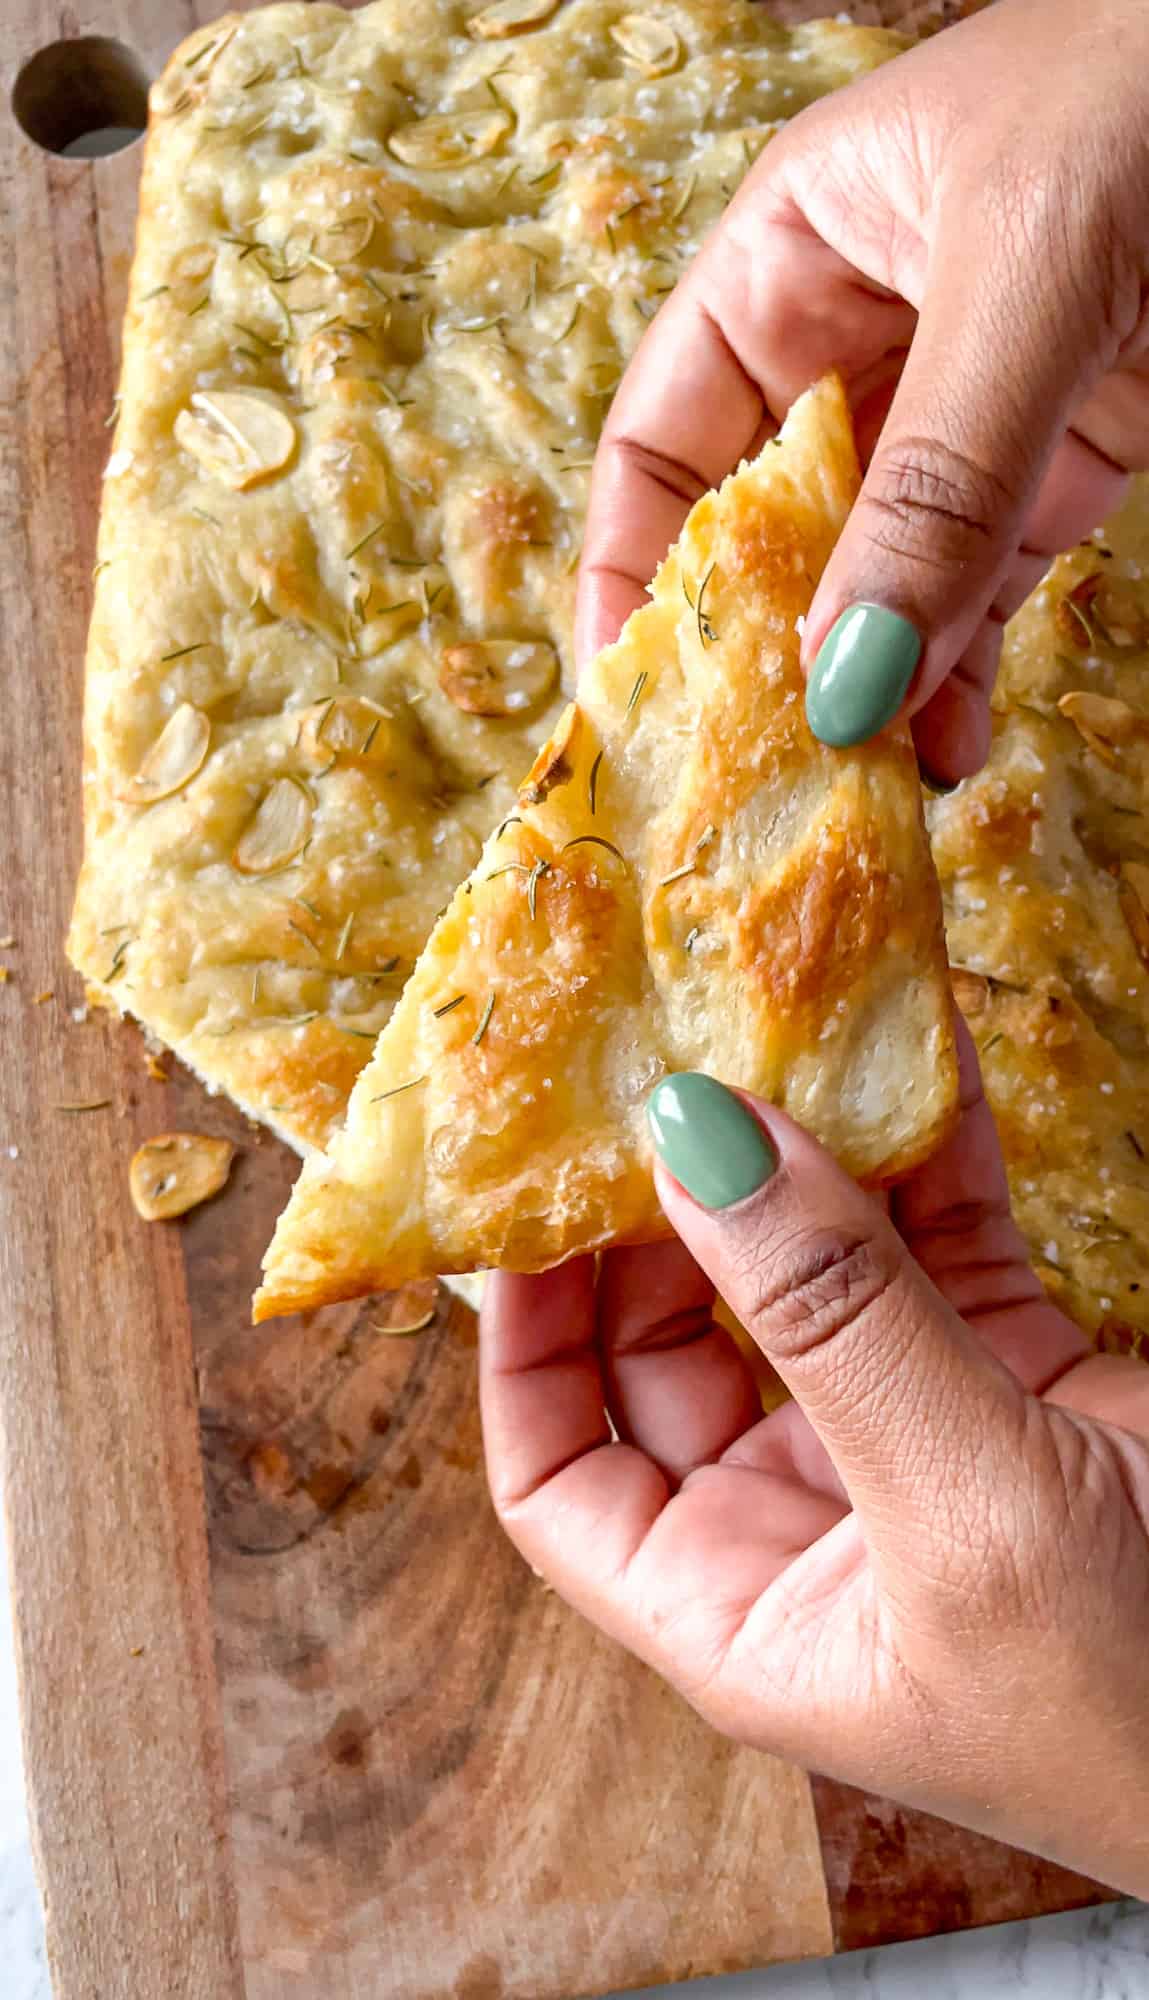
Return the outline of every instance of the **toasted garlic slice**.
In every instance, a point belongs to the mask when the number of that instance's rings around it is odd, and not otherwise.
[[[418,169],[441,169],[464,165],[494,152],[513,126],[510,114],[501,110],[480,111],[435,115],[399,128],[391,134],[387,142],[390,153],[403,164]]]
[[[260,395],[238,391],[196,392],[191,397],[189,407],[178,414],[174,429],[176,440],[204,469],[234,489],[243,490],[283,469],[295,452],[296,432],[293,421],[279,405]]]
[[[1120,765],[1119,749],[1135,737],[1142,720],[1124,701],[1085,690],[1073,690],[1062,696],[1057,703],[1060,713],[1074,724],[1085,743],[1104,762],[1115,769]]]
[[[393,719],[387,711],[365,697],[344,695],[318,703],[306,711],[300,731],[300,748],[308,758],[325,765],[334,757],[377,762],[393,754],[395,749]]]
[[[301,851],[310,837],[313,812],[312,801],[303,785],[288,778],[278,778],[273,782],[239,841],[233,855],[233,863],[239,871],[249,874],[269,873],[283,867]]]
[[[372,1321],[373,1331],[391,1338],[410,1337],[424,1330],[436,1317],[438,1290],[438,1279],[427,1279],[413,1282],[386,1296],[379,1304],[379,1316]]]
[[[210,742],[211,726],[207,714],[185,701],[175,709],[142,761],[134,776],[118,795],[125,803],[147,805],[178,792],[199,771],[205,760]]]
[[[129,1173],[130,1194],[137,1213],[146,1221],[175,1218],[210,1198],[226,1184],[236,1148],[227,1140],[194,1133],[168,1133],[143,1143],[132,1158]]]
[[[989,995],[989,986],[985,976],[963,968],[950,966],[951,987],[956,1001],[964,1016],[969,1017],[983,1013],[988,1005]]]
[[[668,23],[641,13],[632,13],[622,17],[610,30],[610,35],[626,61],[638,67],[651,76],[666,75],[676,68],[681,58],[682,46],[678,32]]]
[[[548,642],[510,641],[468,642],[449,647],[442,653],[439,670],[439,684],[454,705],[464,712],[490,717],[520,716],[537,707],[555,683],[558,664],[554,648]]]
[[[556,10],[559,0],[493,0],[493,4],[486,7],[468,21],[466,25],[467,33],[475,39],[502,39],[529,31],[545,23]]]

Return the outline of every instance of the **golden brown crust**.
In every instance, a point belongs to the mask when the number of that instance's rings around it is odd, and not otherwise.
[[[1128,1350],[1149,1333],[1149,1284],[1143,1270],[1149,1225],[1149,982],[1138,892],[1149,855],[1149,482],[1140,480],[1119,515],[1091,540],[1059,561],[1007,630],[994,707],[995,736],[987,769],[929,810],[958,998],[979,1047],[987,1093],[1001,1133],[1015,1211],[1048,1290],[1103,1344]]]
[[[468,35],[462,0],[378,0],[358,11],[293,3],[228,17],[185,41],[155,87],[125,339],[119,418],[104,492],[85,719],[85,854],[69,948],[96,998],[136,1014],[206,1077],[304,1147],[327,1137],[427,935],[559,711],[552,656],[570,678],[570,621],[588,468],[609,394],[650,317],[780,118],[897,50],[897,37],[826,23],[784,30],[746,0],[675,0],[683,58],[672,77],[647,78],[610,38],[621,8],[607,0],[574,0],[513,41]],[[236,868],[246,829],[271,788],[293,776],[312,791],[306,843],[276,872]],[[490,688],[468,704],[460,663],[439,672],[453,648],[494,643],[547,648],[511,689],[528,704],[491,714]],[[171,793],[139,784],[161,732],[182,706],[192,742],[207,719],[206,753]],[[315,710],[346,695],[375,706],[376,734],[315,754]]]
[[[896,735],[845,754],[815,743],[804,720],[798,626],[857,489],[858,475],[843,389],[831,379],[795,404],[778,443],[697,504],[652,586],[652,600],[584,673],[578,697],[537,759],[510,815],[434,930],[327,1155],[308,1162],[269,1252],[258,1317],[438,1272],[494,1265],[529,1271],[612,1242],[646,1241],[667,1231],[653,1188],[644,1107],[651,1086],[667,1071],[701,1067],[785,1105],[831,1145],[851,1172],[876,1185],[907,1171],[937,1145],[956,1115],[957,1082],[938,892],[926,845],[913,751]]]

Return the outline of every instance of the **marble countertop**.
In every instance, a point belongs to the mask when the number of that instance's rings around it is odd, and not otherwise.
[[[859,1954],[836,1960],[703,1981],[658,1992],[685,2000],[923,2000],[994,2000],[1149,2000],[1149,1906],[1125,1902],[1096,1910]],[[44,1949],[41,1915],[30,1852],[19,1742],[15,1674],[9,1616],[6,1548],[0,1531],[0,2000],[53,2000]],[[656,2000],[653,1989],[627,2000]],[[164,2000],[164,1996],[140,1993],[135,2000]]]

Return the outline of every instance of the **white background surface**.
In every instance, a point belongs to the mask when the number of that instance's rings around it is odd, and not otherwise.
[[[836,1961],[697,1982],[660,1991],[685,2000],[924,2000],[1109,2000],[1149,2000],[1149,1906],[1122,1904],[1103,1909],[851,1956]],[[0,2000],[52,2000],[44,1953],[41,1919],[30,1856],[19,1746],[15,1678],[11,1639],[5,1545],[0,1532]],[[168,1995],[140,1993],[133,2000],[170,2000]],[[628,2000],[651,2000],[651,1992]]]

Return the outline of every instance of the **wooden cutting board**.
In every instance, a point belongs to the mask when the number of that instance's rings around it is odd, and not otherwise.
[[[11,980],[0,988],[0,1386],[27,1767],[57,2000],[554,2000],[1078,1905],[1102,1892],[1063,1871],[720,1742],[648,1672],[599,1639],[540,1586],[498,1533],[484,1492],[474,1388],[474,1319],[446,1295],[420,1340],[381,1340],[370,1303],[251,1330],[247,1307],[261,1252],[298,1163],[178,1070],[158,1081],[135,1029],[87,1019],[61,950],[77,856],[81,669],[99,488],[133,222],[138,150],[93,163],[54,156],[26,138],[7,108],[25,59],[60,37],[118,36],[152,75],[177,39],[217,10],[204,0],[5,0],[3,50],[0,474],[5,713],[0,735],[0,934]],[[142,1225],[127,1202],[126,1161],[144,1136],[183,1126],[232,1136],[241,1153],[228,1195],[175,1226]],[[69,50],[20,86],[21,112],[56,140],[86,92],[104,96],[113,123],[132,111],[121,57]],[[895,0],[854,8],[857,18],[935,25],[956,7]],[[74,1114],[61,1105],[107,1099],[105,1108]]]

